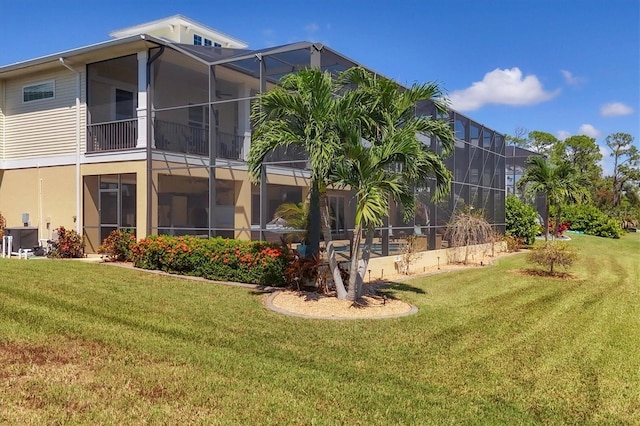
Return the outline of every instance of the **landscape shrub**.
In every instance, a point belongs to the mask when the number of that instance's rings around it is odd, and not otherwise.
[[[511,236],[521,240],[527,245],[531,245],[535,242],[535,238],[541,228],[538,222],[538,214],[534,208],[521,200],[516,195],[510,195],[506,198],[505,213],[506,235]]]
[[[580,205],[572,205],[566,206],[563,210],[563,215],[570,223],[570,229],[574,231],[581,231],[589,235],[611,238],[620,238],[623,232],[621,225],[618,221],[609,217],[595,206],[586,204]]]
[[[484,244],[492,241],[494,237],[493,229],[486,219],[482,216],[482,212],[473,212],[469,211],[457,213],[447,225],[445,233],[445,237],[451,247],[464,247],[464,258],[463,263],[467,265],[472,245]],[[459,261],[458,259],[453,261]]]
[[[0,239],[4,237],[4,233],[6,225],[6,220],[2,214],[0,212]]]
[[[304,257],[299,255],[294,255],[285,270],[285,276],[287,284],[289,287],[300,289],[307,286],[316,286],[319,269],[322,265],[322,261],[318,255],[308,257]]]
[[[130,261],[132,257],[132,249],[136,242],[136,238],[134,232],[130,230],[113,230],[103,241],[98,249],[98,253],[106,256],[108,261]]]
[[[208,279],[248,283],[273,286],[282,286],[286,284],[285,271],[289,261],[289,254],[280,246],[266,242],[233,240],[218,237],[206,239],[188,236],[178,237],[164,235],[147,237],[136,244],[132,249],[132,259],[136,267],[147,269],[160,270],[171,273],[203,277]]]
[[[61,226],[54,231],[58,234],[58,239],[52,243],[52,249],[49,255],[50,257],[61,258],[80,258],[84,257],[84,253],[85,243],[83,237],[74,230],[68,230]]]
[[[564,233],[566,231],[571,228],[570,227],[570,222],[568,221],[563,221],[565,222],[560,222],[556,236],[557,237],[561,237]],[[556,228],[556,224],[554,220],[549,220],[548,225],[549,233],[552,234],[554,233]]]
[[[519,237],[516,237],[512,235],[505,235],[504,241],[506,242],[508,252],[516,252],[523,248],[525,244],[523,239]]]
[[[566,269],[570,267],[577,258],[577,254],[567,243],[558,241],[548,241],[535,246],[527,253],[526,260],[531,263],[537,264],[548,269],[548,273],[553,275],[556,266],[560,266]]]

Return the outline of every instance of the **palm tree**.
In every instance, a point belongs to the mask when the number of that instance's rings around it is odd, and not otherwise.
[[[555,225],[554,235],[557,235],[560,223],[561,215],[561,208],[563,203],[569,203],[581,201],[587,196],[587,191],[580,175],[570,163],[565,161],[558,164],[555,164],[542,157],[536,156],[532,156],[527,159],[528,167],[523,176],[518,182],[518,186],[524,189],[526,194],[535,195],[540,193],[545,194],[545,241],[547,241],[549,233],[548,227],[550,206],[556,206],[557,210]]]
[[[288,228],[295,230],[287,234],[285,240],[289,245],[295,239],[299,239],[306,244],[308,236],[309,218],[309,206],[305,201],[298,203],[283,203],[277,208],[274,214],[274,219],[276,220],[280,219],[285,221]]]
[[[356,86],[354,90],[345,92],[340,99],[339,109],[357,110],[359,116],[339,113],[339,117],[349,117],[349,122],[338,122],[343,144],[342,157],[333,172],[333,182],[340,187],[349,187],[355,193],[356,209],[353,248],[347,299],[356,300],[361,296],[363,279],[371,251],[374,228],[381,225],[389,210],[389,202],[393,200],[401,205],[406,219],[414,215],[416,202],[413,188],[419,184],[425,184],[428,178],[434,178],[436,185],[433,200],[437,201],[447,194],[450,188],[451,176],[440,156],[430,151],[418,138],[418,133],[440,139],[445,156],[453,150],[455,139],[449,123],[429,117],[415,117],[415,106],[418,101],[431,100],[439,112],[446,112],[446,106],[440,101],[442,94],[437,84],[414,85],[406,90],[389,79],[379,77],[361,68],[352,68],[342,74],[339,79],[345,88]],[[364,249],[360,248],[363,229],[366,233]]]
[[[261,94],[258,101],[253,105],[251,115],[255,129],[252,134],[252,142],[248,160],[249,171],[254,181],[259,179],[266,156],[277,149],[292,146],[304,149],[309,158],[311,169],[311,182],[309,214],[309,256],[318,252],[320,229],[322,229],[329,262],[337,292],[339,297],[346,298],[346,290],[343,285],[332,244],[328,204],[326,189],[330,182],[329,178],[331,169],[341,149],[340,137],[336,127],[336,119],[338,100],[336,93],[337,88],[330,73],[315,69],[307,69],[294,74],[289,74],[281,81],[281,85],[268,92]]]
[[[418,133],[439,138],[444,155],[450,153],[454,145],[453,132],[447,122],[426,117],[415,117],[415,103],[430,99],[440,113],[446,111],[446,106],[440,101],[442,93],[436,84],[415,85],[406,89],[387,79],[376,76],[362,68],[353,68],[341,73],[336,86],[330,74],[316,69],[310,69],[286,76],[280,86],[262,95],[252,109],[252,118],[255,124],[248,164],[250,172],[255,181],[260,176],[265,158],[271,151],[291,145],[302,147],[308,154],[311,166],[310,226],[321,224],[329,262],[338,298],[355,300],[361,296],[362,283],[371,248],[374,228],[382,224],[383,219],[388,213],[390,199],[401,204],[407,218],[415,213],[414,184],[425,184],[427,177],[435,177],[436,189],[432,199],[437,200],[448,193],[451,177],[440,157],[429,150],[418,138]],[[356,193],[356,226],[353,243],[354,249],[348,295],[342,281],[331,241],[330,219],[326,190],[329,185],[348,187]],[[364,255],[360,249],[362,230],[367,230]],[[318,211],[313,205],[319,206],[319,221],[311,215]],[[310,228],[309,237],[311,246],[314,233]]]

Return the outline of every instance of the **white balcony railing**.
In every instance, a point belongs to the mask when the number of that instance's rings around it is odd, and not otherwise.
[[[131,149],[136,147],[138,130],[138,121],[136,117],[132,119],[121,120],[96,124],[91,124],[87,126],[87,143],[86,152],[98,152],[122,150]]]

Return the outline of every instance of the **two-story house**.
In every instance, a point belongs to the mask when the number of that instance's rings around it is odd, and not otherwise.
[[[248,50],[246,43],[179,15],[112,32],[112,39],[102,43],[0,67],[0,210],[10,226],[22,226],[22,213],[28,213],[30,225],[38,227],[41,238],[49,238],[53,229],[61,225],[84,233],[90,251],[94,251],[107,234],[117,228],[134,228],[138,237],[161,233],[215,235],[233,238],[268,238],[270,233],[268,224],[280,203],[303,201],[308,191],[307,160],[302,152],[276,152],[270,157],[260,186],[250,182],[245,161],[251,142],[250,105],[257,95],[274,87],[282,76],[310,66],[337,72],[357,64],[323,44],[302,42],[258,50]],[[403,230],[430,234],[430,248],[435,246],[435,237],[461,202],[484,208],[489,219],[499,227],[504,224],[504,136],[451,110],[450,118],[458,139],[455,154],[447,160],[455,179],[449,204],[435,206],[429,202],[429,185],[420,190],[422,201],[414,223],[404,224],[393,208],[388,221],[396,232]],[[330,198],[334,234],[345,239],[353,223],[352,197],[348,191],[331,190]],[[433,108],[427,103],[417,106],[416,114],[434,114]],[[437,150],[437,141],[424,140]]]

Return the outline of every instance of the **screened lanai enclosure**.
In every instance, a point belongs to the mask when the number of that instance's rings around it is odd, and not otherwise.
[[[135,85],[146,69],[147,98],[146,188],[128,188],[147,192],[147,234],[218,236],[231,238],[279,240],[292,230],[273,216],[281,203],[303,203],[309,192],[309,165],[304,152],[292,148],[271,153],[265,163],[260,182],[250,183],[246,163],[251,141],[251,106],[259,94],[275,87],[283,76],[311,67],[338,73],[358,64],[323,45],[301,42],[262,50],[247,50],[180,44],[171,44],[150,49],[142,67],[134,55],[88,65],[88,135],[92,128],[96,136],[88,138],[87,151],[108,151],[139,147],[140,121],[135,120],[138,109]],[[455,152],[445,161],[453,176],[450,198],[435,206],[430,198],[435,183],[428,181],[415,189],[419,200],[414,220],[403,222],[400,207],[391,206],[385,225],[377,230],[373,256],[400,252],[406,236],[417,234],[420,248],[434,249],[446,246],[445,229],[453,214],[460,209],[481,209],[486,218],[500,230],[504,229],[505,179],[504,137],[452,110],[444,119],[449,120],[457,138]],[[354,221],[355,200],[349,190],[333,188],[329,190],[332,232],[339,253],[348,259]],[[416,106],[416,115],[433,117],[437,112],[431,103],[424,102]],[[424,143],[437,153],[440,149],[439,141],[420,136]],[[124,218],[122,222],[105,224],[105,228],[127,227]],[[110,132],[120,133],[118,138],[102,137]],[[119,177],[120,186],[132,179]],[[131,211],[116,216],[130,219]],[[123,207],[127,197],[119,196]]]

